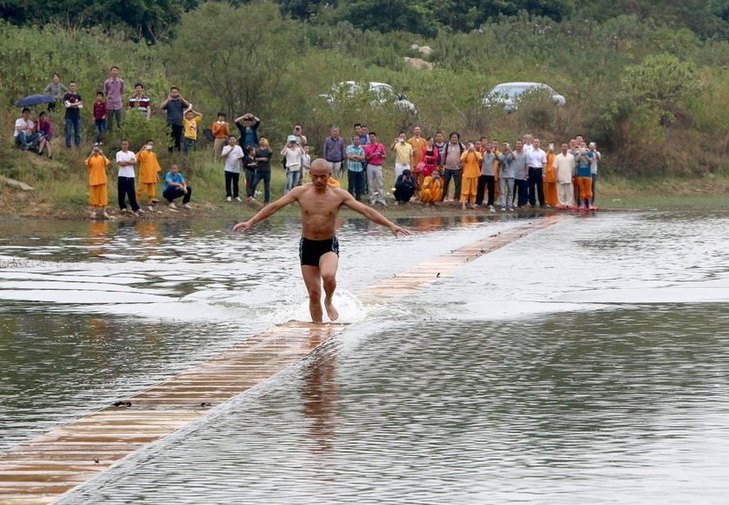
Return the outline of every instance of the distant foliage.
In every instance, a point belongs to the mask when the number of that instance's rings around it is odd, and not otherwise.
[[[31,2],[23,0],[7,0],[0,3],[0,17],[16,24],[25,24],[42,25],[46,23],[56,23],[75,28],[88,27],[102,27],[110,33],[123,34],[133,40],[143,40],[152,43],[166,39],[180,20],[184,11],[197,5],[197,0],[178,1],[174,0],[134,0],[130,2],[121,2],[114,0],[99,0],[92,2],[77,0],[38,0]]]
[[[118,65],[129,87],[140,80],[153,102],[153,121],[130,116],[123,130],[108,137],[115,144],[121,135],[129,136],[135,146],[150,136],[165,150],[164,113],[158,108],[172,84],[205,116],[201,127],[208,127],[219,110],[227,113],[229,122],[246,111],[262,117],[260,133],[270,137],[276,152],[295,122],[302,124],[316,154],[333,123],[347,136],[354,122],[366,122],[388,144],[400,129],[420,125],[426,135],[455,130],[470,138],[485,136],[510,141],[527,132],[558,143],[579,134],[597,142],[604,155],[603,173],[709,173],[729,168],[729,41],[723,39],[721,25],[729,16],[729,0],[672,2],[666,5],[646,0],[538,1],[426,2],[363,0],[276,4],[263,0],[201,3],[191,0],[171,8],[166,38],[154,35],[155,45],[129,27],[112,32],[100,17],[97,28],[85,28],[80,20],[109,2],[71,9],[85,14],[71,23],[59,18],[51,24],[21,27],[0,21],[2,76],[0,83],[0,109],[7,132],[18,112],[13,103],[23,96],[42,91],[54,71],[60,72],[64,83],[74,79],[89,106],[112,64]],[[567,98],[563,108],[537,97],[526,101],[514,114],[482,106],[480,97],[497,83],[518,80],[545,82]],[[419,110],[414,117],[387,106],[373,106],[367,96],[331,103],[323,97],[335,83],[348,80],[386,82],[408,97]],[[45,3],[32,4],[0,2],[4,13],[14,8],[29,21]],[[432,70],[416,70],[404,64],[404,56],[424,58],[435,66]],[[89,107],[82,112],[87,139],[91,140],[92,121]],[[168,4],[141,0],[140,10]],[[52,117],[60,135],[62,110]],[[0,144],[0,156],[11,150],[5,138]],[[418,47],[429,46],[433,52],[426,57]],[[193,165],[203,152],[185,159]],[[63,0],[46,12],[59,12]],[[691,28],[704,15],[703,28]]]
[[[660,123],[665,126],[670,125],[676,118],[675,114],[685,98],[694,98],[699,88],[697,81],[697,69],[693,63],[679,60],[676,56],[669,54],[658,54],[648,56],[641,64],[626,66],[622,79],[622,84],[627,97],[633,101],[637,107],[651,110],[660,117]]]
[[[219,99],[218,108],[233,117],[246,111],[261,110],[275,98],[274,90],[290,63],[301,56],[300,38],[293,21],[283,18],[277,8],[271,3],[258,3],[238,8],[225,3],[210,2],[189,13],[178,27],[178,36],[162,53],[173,74],[188,81],[188,86],[202,87]]]

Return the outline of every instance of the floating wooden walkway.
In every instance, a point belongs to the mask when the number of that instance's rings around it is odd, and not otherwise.
[[[344,331],[344,325],[294,322],[274,327],[254,336],[199,365],[178,374],[154,386],[19,445],[0,456],[0,505],[29,505],[54,503],[66,493],[80,486],[147,444],[153,443],[201,418],[211,409],[249,390],[301,360],[334,336]],[[418,265],[412,269],[383,280],[359,292],[357,296],[369,303],[387,303],[405,297],[451,273],[464,264],[533,232],[556,223],[559,218],[544,218],[535,222],[493,235]]]

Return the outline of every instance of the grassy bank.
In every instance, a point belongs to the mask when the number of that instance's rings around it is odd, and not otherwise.
[[[24,191],[0,184],[0,214],[7,216],[45,217],[61,219],[87,219],[87,173],[83,161],[87,152],[60,148],[59,154],[52,159],[14,149],[4,151],[14,169],[5,175],[34,187],[33,191]],[[720,175],[708,175],[701,177],[642,177],[628,178],[608,172],[601,175],[598,188],[598,204],[602,210],[621,209],[668,209],[729,210],[729,177]],[[179,164],[193,189],[193,211],[173,216],[238,216],[249,215],[256,210],[257,206],[225,201],[223,163],[213,159],[210,149],[204,149],[187,156],[161,151],[158,155],[164,170],[173,162]],[[443,206],[433,209],[414,204],[406,206],[389,206],[384,212],[389,215],[422,215],[461,213],[459,207]],[[282,195],[284,184],[284,172],[276,158],[272,164],[272,200]],[[108,171],[110,209],[116,209],[116,168],[110,167]],[[391,163],[387,163],[385,174],[385,187],[390,189],[395,181]],[[156,218],[164,218],[168,213],[164,205],[160,205]],[[262,202],[262,194],[257,194],[257,200]],[[107,153],[108,157],[113,158],[113,154]],[[258,189],[262,192],[262,183]]]

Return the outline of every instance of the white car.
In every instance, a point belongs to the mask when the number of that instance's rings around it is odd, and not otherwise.
[[[345,81],[335,84],[332,88],[329,93],[320,95],[323,98],[331,105],[340,100],[351,98],[363,93],[369,93],[372,97],[372,105],[380,105],[391,104],[398,109],[413,115],[417,115],[417,110],[415,106],[404,94],[396,92],[392,86],[386,83],[376,82],[368,82]]]
[[[544,83],[530,82],[510,82],[498,84],[481,98],[482,105],[487,107],[494,106],[502,106],[506,112],[511,112],[517,109],[519,100],[523,95],[531,93],[547,93],[555,104],[560,106],[565,104],[565,97],[559,94],[552,88]]]

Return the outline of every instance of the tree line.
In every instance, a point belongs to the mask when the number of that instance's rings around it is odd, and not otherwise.
[[[358,29],[382,32],[402,31],[431,37],[442,31],[467,32],[478,29],[485,23],[518,15],[521,11],[531,16],[544,17],[557,21],[570,20],[577,22],[581,20],[600,22],[626,13],[679,27],[687,27],[702,37],[729,38],[729,0],[684,0],[680,2],[664,2],[656,0],[479,0],[314,0],[279,0],[278,7],[284,16],[323,25],[347,22]],[[197,0],[136,0],[125,2],[102,0],[88,3],[82,0],[39,0],[32,2],[21,0],[6,0],[0,3],[0,17],[18,25],[38,25],[54,23],[73,28],[88,27],[101,27],[110,33],[122,34],[132,40],[154,43],[172,38],[184,13],[196,9],[205,2]],[[251,3],[244,0],[230,0],[222,3],[235,7]]]

